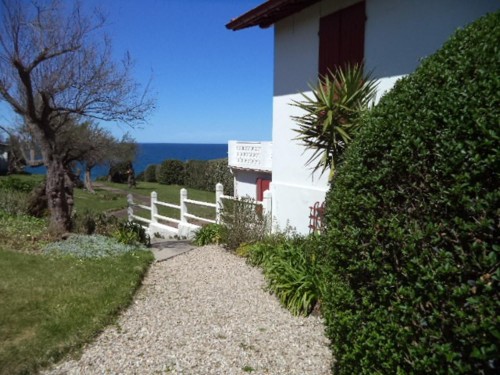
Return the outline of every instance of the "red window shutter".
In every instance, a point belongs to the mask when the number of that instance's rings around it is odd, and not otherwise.
[[[340,51],[341,47],[340,43],[341,25],[339,12],[336,12],[320,19],[320,28],[319,35],[320,39],[319,58],[319,73],[322,77],[327,74],[329,69],[331,70],[332,68],[340,63]]]
[[[328,73],[328,69],[332,70],[337,67],[348,64],[362,63],[364,58],[364,44],[365,22],[366,18],[365,11],[365,2],[363,1],[343,9],[321,18],[319,34],[320,41],[319,56],[319,74],[324,75]]]
[[[341,23],[341,53],[342,55],[340,64],[344,65],[348,63],[352,65],[355,64],[362,64],[364,57],[364,46],[365,24],[365,2],[361,2],[347,8],[342,12]]]

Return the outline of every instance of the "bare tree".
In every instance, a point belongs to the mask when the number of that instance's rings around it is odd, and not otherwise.
[[[9,173],[15,173],[21,171],[25,166],[36,167],[44,165],[44,161],[40,156],[40,149],[36,144],[32,136],[28,127],[24,125],[17,125],[12,127],[0,126],[0,130],[2,130],[8,135],[9,153]]]
[[[108,131],[95,124],[86,123],[79,138],[81,143],[80,148],[86,151],[79,155],[78,161],[84,166],[85,172],[84,183],[87,191],[94,192],[91,176],[91,172],[94,167],[101,165],[109,165],[122,160],[130,160],[135,159],[136,153],[136,142],[126,134],[121,140],[117,139]]]
[[[101,33],[105,18],[96,13],[90,16],[84,14],[78,1],[70,10],[65,6],[66,2],[55,0],[26,1],[22,0],[0,0],[0,13],[3,17],[0,27],[0,98],[8,103],[14,112],[23,118],[40,147],[47,170],[46,189],[51,220],[51,229],[57,233],[68,231],[71,226],[71,213],[73,202],[73,190],[66,173],[63,151],[58,140],[60,130],[70,121],[83,117],[112,121],[121,121],[132,125],[142,121],[153,107],[153,102],[142,95],[138,95],[139,87],[130,77],[131,61],[128,55],[119,65],[112,60],[110,41]]]

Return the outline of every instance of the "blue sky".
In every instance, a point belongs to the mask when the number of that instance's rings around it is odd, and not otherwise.
[[[207,143],[226,143],[229,139],[246,140],[270,140],[272,123],[273,35],[273,30],[255,28],[235,32],[225,28],[226,23],[263,2],[257,0],[96,0],[97,4],[107,13],[109,24],[107,30],[113,41],[114,49],[118,56],[128,49],[135,62],[135,76],[139,82],[146,83],[152,76],[152,92],[157,101],[156,109],[149,120],[149,124],[141,129],[132,130],[122,126],[118,128],[129,131],[138,142]],[[121,130],[114,130],[114,134],[119,135]]]
[[[224,28],[227,22],[260,4],[263,0],[87,0],[82,3],[87,7],[97,5],[107,14],[108,24],[105,30],[112,39],[114,53],[118,59],[128,50],[135,62],[134,78],[145,85],[152,76],[152,92],[156,100],[156,108],[145,126],[140,129],[131,129],[127,126],[112,124],[105,125],[119,138],[126,130],[139,142],[192,143],[226,143],[229,139],[244,140],[270,140],[272,123],[273,39],[273,29],[252,28],[235,32]],[[5,110],[0,109],[0,119],[4,122],[7,117]]]

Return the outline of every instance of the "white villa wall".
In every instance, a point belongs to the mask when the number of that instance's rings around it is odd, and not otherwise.
[[[283,228],[288,224],[296,228],[298,232],[307,233],[309,221],[309,207],[317,201],[323,201],[328,188],[327,175],[311,174],[311,170],[304,167],[310,155],[298,142],[293,140],[297,136],[293,129],[297,126],[289,116],[301,114],[298,109],[290,105],[293,100],[300,100],[298,93],[310,90],[307,85],[317,80],[319,37],[318,39],[319,18],[357,2],[357,0],[336,0],[334,1],[323,1],[310,7],[275,24],[275,56],[273,112],[273,182],[272,186],[273,200],[272,211],[279,227]],[[405,1],[395,0],[367,0],[366,7],[367,19],[365,29],[365,63],[368,70],[373,70],[374,77],[379,79],[379,92],[383,92],[391,88],[398,78],[411,72],[417,67],[421,58],[429,55],[436,51],[458,27],[464,26],[485,13],[498,9],[499,1],[483,0],[420,0]]]
[[[271,179],[271,174],[269,173],[253,171],[241,170],[237,170],[233,169],[234,179],[234,196],[241,197],[249,197],[253,199],[257,199],[256,192],[256,182],[258,178],[267,179]]]

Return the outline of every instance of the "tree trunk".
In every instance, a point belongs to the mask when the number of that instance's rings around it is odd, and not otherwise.
[[[58,235],[62,234],[71,230],[71,214],[73,206],[73,183],[67,175],[63,162],[54,157],[49,160],[47,164],[47,171],[46,192],[48,200],[48,207],[51,215],[50,222],[50,230],[53,234]]]
[[[95,193],[92,182],[91,177],[91,170],[92,168],[88,166],[86,166],[84,182],[85,183],[85,187],[89,192],[94,193]]]

